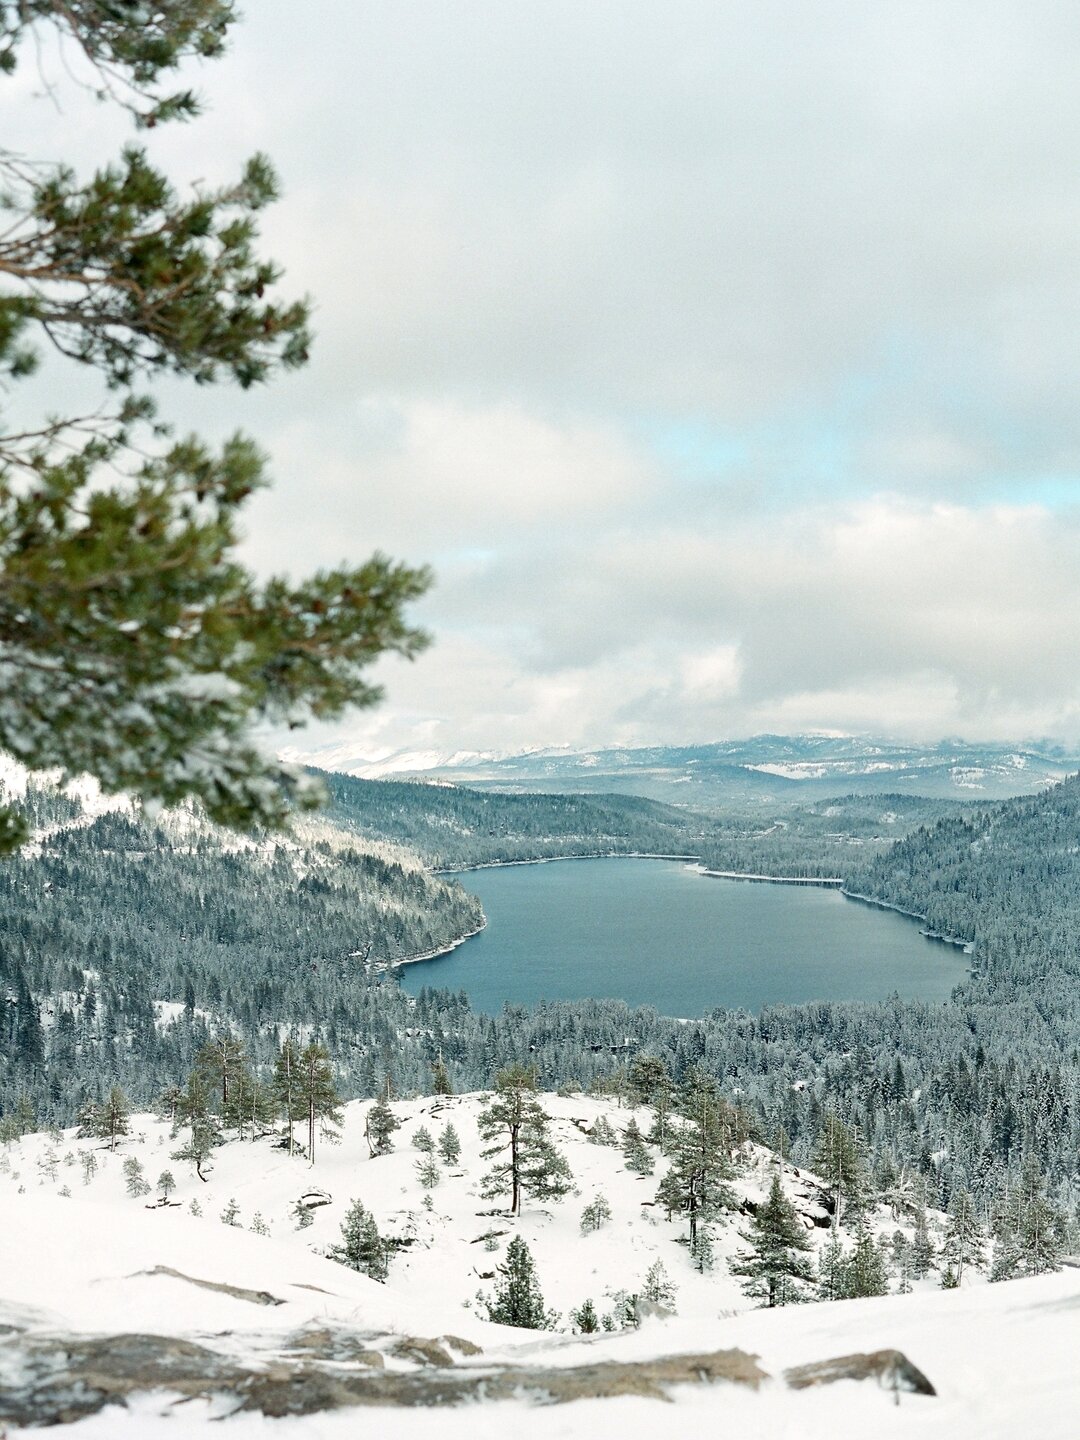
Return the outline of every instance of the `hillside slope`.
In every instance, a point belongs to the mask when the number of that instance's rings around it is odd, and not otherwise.
[[[365,1104],[347,1106],[342,1145],[322,1152],[313,1169],[260,1141],[223,1146],[206,1185],[171,1159],[168,1126],[146,1115],[115,1155],[95,1148],[98,1171],[84,1184],[82,1155],[92,1144],[67,1135],[29,1135],[6,1149],[0,1169],[0,1231],[6,1239],[0,1308],[0,1418],[70,1418],[77,1437],[187,1437],[228,1415],[224,1435],[335,1439],[356,1434],[355,1403],[365,1404],[371,1433],[409,1437],[538,1436],[653,1435],[717,1429],[752,1439],[787,1434],[833,1440],[876,1434],[960,1440],[998,1440],[1032,1433],[1049,1440],[1072,1435],[1080,1388],[1074,1353],[1080,1277],[1075,1269],[1031,1280],[941,1292],[927,1279],[910,1295],[789,1307],[779,1311],[750,1310],[726,1264],[741,1246],[738,1221],[720,1229],[715,1272],[697,1275],[672,1225],[650,1206],[656,1181],[626,1172],[618,1150],[591,1143],[585,1133],[602,1117],[620,1128],[629,1116],[610,1100],[543,1096],[582,1193],[555,1206],[531,1207],[514,1223],[478,1197],[477,1095],[397,1103],[401,1126],[396,1153],[371,1160],[363,1141]],[[564,1313],[590,1294],[601,1310],[658,1258],[678,1288],[675,1317],[650,1319],[635,1329],[591,1336],[507,1329],[479,1318],[477,1301],[516,1231],[531,1245],[546,1301]],[[333,1241],[350,1199],[357,1196],[404,1245],[382,1286],[317,1254]],[[799,1391],[784,1381],[789,1368],[894,1348],[929,1379],[936,1395],[896,1394],[890,1380],[847,1380]],[[462,1137],[463,1153],[423,1207],[410,1138],[422,1123],[434,1130],[451,1119]],[[138,1158],[150,1180],[165,1166],[177,1175],[176,1207],[126,1194],[121,1161]],[[822,1238],[814,1177],[786,1169],[785,1188],[798,1201],[810,1233]],[[580,1207],[599,1189],[609,1197],[613,1219],[594,1235],[579,1234]],[[738,1187],[746,1202],[760,1200],[770,1167],[767,1152],[756,1152]],[[291,1207],[314,1186],[325,1194],[309,1228],[297,1231]],[[223,1224],[216,1216],[233,1199],[246,1225],[259,1213],[269,1236]],[[734,1380],[703,1384],[702,1375],[747,1374],[767,1375],[754,1389]],[[308,1415],[276,1421],[268,1433],[264,1412]],[[896,1228],[887,1212],[878,1212],[876,1228]],[[94,1365],[90,1381],[64,1380]],[[110,1393],[121,1407],[99,1408]]]

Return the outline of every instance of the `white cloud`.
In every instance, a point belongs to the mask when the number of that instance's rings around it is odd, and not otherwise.
[[[180,180],[228,178],[254,148],[268,149],[284,174],[286,200],[265,215],[266,248],[286,263],[289,290],[316,296],[318,340],[310,368],[261,394],[167,389],[167,413],[213,434],[242,424],[271,450],[278,485],[251,508],[248,553],[260,567],[302,569],[383,548],[410,561],[435,561],[439,586],[417,610],[439,643],[412,668],[388,662],[389,709],[358,724],[380,744],[433,743],[441,748],[676,739],[805,726],[974,735],[1080,731],[1080,517],[1024,502],[1051,484],[1080,500],[1080,181],[1079,30],[1065,0],[917,0],[904,7],[679,0],[661,10],[643,0],[478,0],[469,4],[327,1],[299,32],[287,0],[260,0],[236,31],[231,58],[200,73],[210,117],[143,137]],[[120,139],[106,111],[75,102],[60,116],[38,101],[6,143],[85,159]]]

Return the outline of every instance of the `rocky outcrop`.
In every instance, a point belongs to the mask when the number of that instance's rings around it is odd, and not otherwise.
[[[246,1358],[220,1352],[211,1336],[198,1339],[142,1334],[64,1336],[22,1332],[14,1327],[0,1337],[0,1426],[37,1426],[70,1423],[141,1393],[156,1392],[175,1398],[225,1398],[238,1411],[255,1411],[271,1417],[302,1416],[350,1407],[433,1407],[528,1397],[545,1404],[633,1396],[668,1400],[677,1386],[729,1383],[756,1389],[770,1378],[753,1355],[734,1349],[625,1362],[606,1360],[568,1366],[486,1363],[475,1345],[455,1337],[371,1336],[341,1328],[313,1326],[286,1337],[263,1336]],[[841,1357],[787,1371],[783,1379],[796,1390],[844,1379],[874,1379],[890,1390],[934,1395],[930,1382],[897,1350]],[[469,1355],[470,1363],[459,1363],[456,1355]]]
[[[857,1380],[876,1379],[885,1389],[932,1396],[937,1394],[930,1381],[901,1351],[893,1349],[884,1349],[873,1352],[852,1354],[791,1368],[784,1372],[784,1379],[791,1388],[800,1389],[829,1384],[842,1380]]]

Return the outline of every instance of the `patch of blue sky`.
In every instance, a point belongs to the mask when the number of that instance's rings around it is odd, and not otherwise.
[[[992,477],[983,484],[979,497],[983,504],[1012,505],[1036,505],[1048,510],[1062,511],[1080,508],[1080,475],[1049,475],[1038,477]]]
[[[691,487],[721,484],[744,493],[751,490],[760,502],[782,506],[805,498],[809,487],[817,494],[843,495],[860,488],[853,458],[856,436],[847,425],[828,416],[799,415],[733,432],[713,428],[705,423],[680,419],[640,422],[633,427],[638,438],[671,477]]]

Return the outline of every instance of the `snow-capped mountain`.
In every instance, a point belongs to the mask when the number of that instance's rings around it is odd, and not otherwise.
[[[405,750],[365,753],[346,741],[303,752],[292,750],[285,758],[370,779],[393,775],[479,786],[501,786],[528,789],[610,791],[705,807],[746,800],[783,798],[800,799],[848,793],[900,793],[961,800],[996,799],[1038,791],[1080,769],[1080,755],[1047,741],[1018,744],[976,743],[950,739],[927,745],[855,736],[832,735],[764,736],[692,746],[613,747],[590,750],[540,746],[513,753],[463,751]]]

